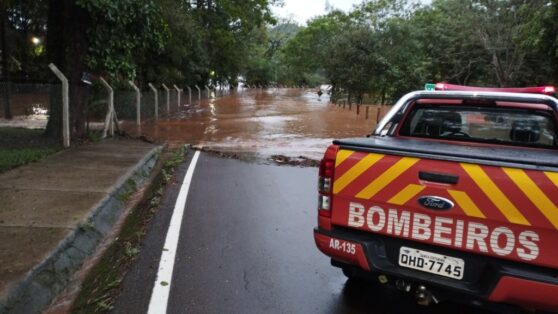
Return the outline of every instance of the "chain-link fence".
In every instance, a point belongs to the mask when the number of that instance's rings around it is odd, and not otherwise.
[[[190,86],[190,93],[187,86],[179,86],[172,84],[167,84],[168,92],[162,83],[152,83],[153,89],[147,84],[139,84],[139,109],[138,105],[138,93],[131,84],[115,83],[110,86],[113,92],[114,112],[119,125],[130,126],[146,123],[151,123],[159,119],[167,119],[192,106],[197,106],[207,98],[227,96],[231,91],[227,88],[211,88]],[[50,115],[54,114],[57,118],[62,119],[62,85],[58,83],[44,83],[38,84],[22,83],[5,83],[0,83],[0,127],[17,127],[45,129]],[[69,90],[70,106],[69,115],[69,121],[72,134],[92,134],[103,131],[106,127],[107,115],[110,107],[109,89],[101,84],[99,80],[95,80],[92,85],[82,84],[78,86],[70,85]],[[76,119],[81,119],[85,129],[80,131],[76,129]],[[7,114],[11,114],[11,119],[7,119]],[[80,104],[75,103],[77,98]]]

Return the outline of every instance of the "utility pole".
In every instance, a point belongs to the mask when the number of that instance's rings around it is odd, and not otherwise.
[[[4,119],[12,119],[11,106],[10,102],[11,86],[9,71],[8,63],[9,53],[9,48],[6,41],[7,16],[6,13],[7,8],[5,3],[3,3],[0,8],[0,29],[0,33],[2,48],[2,69],[3,79],[5,84],[4,99]]]

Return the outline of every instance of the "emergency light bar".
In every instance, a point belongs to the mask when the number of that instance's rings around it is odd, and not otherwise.
[[[549,95],[554,95],[556,92],[556,88],[553,86],[526,87],[522,88],[492,88],[469,86],[460,85],[456,85],[445,83],[435,83],[435,90],[448,91],[473,91],[496,92],[524,93],[544,94]]]

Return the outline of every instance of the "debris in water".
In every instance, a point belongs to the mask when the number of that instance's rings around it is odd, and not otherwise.
[[[282,155],[273,155],[268,159],[280,165],[291,165],[303,167],[315,167],[319,166],[319,161],[317,160],[311,159],[304,156],[292,157],[290,157]]]

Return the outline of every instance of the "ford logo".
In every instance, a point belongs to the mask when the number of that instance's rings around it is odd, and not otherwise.
[[[448,210],[454,207],[454,203],[451,201],[447,199],[441,197],[435,196],[423,196],[418,199],[418,203],[422,206],[429,209],[438,210]]]

